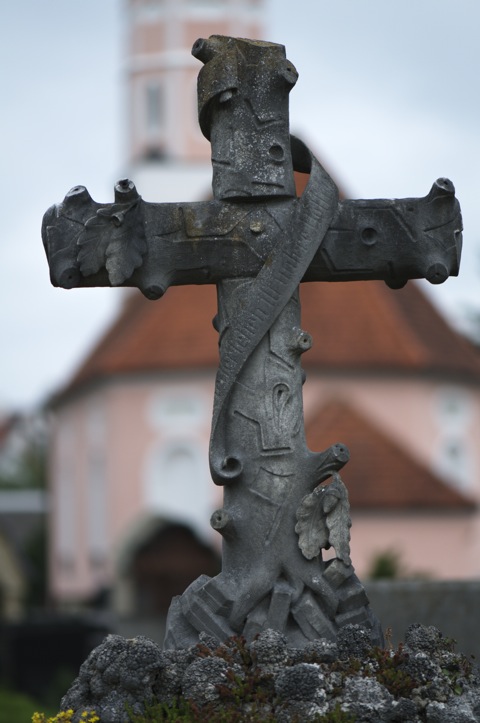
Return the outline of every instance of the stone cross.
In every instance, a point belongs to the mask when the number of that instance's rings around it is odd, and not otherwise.
[[[216,382],[210,449],[210,466],[213,482],[224,487],[224,506],[212,515],[211,524],[223,537],[223,570],[214,579],[203,575],[170,604],[165,647],[182,648],[197,642],[202,631],[221,641],[236,633],[250,639],[267,627],[283,632],[291,645],[302,647],[316,638],[335,639],[338,629],[351,622],[370,627],[373,642],[380,643],[383,636],[350,560],[348,495],[338,472],[348,460],[348,449],[339,443],[321,452],[311,452],[306,445],[303,420],[301,355],[311,347],[311,336],[301,328],[298,289],[301,282],[383,279],[392,288],[402,287],[410,278],[425,278],[436,284],[457,273],[461,246],[461,217],[452,182],[439,178],[426,197],[417,199],[340,201],[332,179],[303,143],[289,134],[288,95],[298,76],[282,45],[221,36],[195,42],[192,53],[204,64],[198,79],[199,123],[212,148],[213,200],[199,203],[152,204],[144,202],[129,179],[116,183],[114,204],[95,203],[83,186],[77,186],[45,214],[42,233],[54,285],[66,288],[105,285],[138,287],[148,299],[159,299],[171,285],[215,283],[218,290],[218,313],[213,322],[219,334],[220,359]],[[294,170],[310,174],[302,197],[295,196]],[[332,546],[336,553],[334,559],[324,559],[322,552]]]

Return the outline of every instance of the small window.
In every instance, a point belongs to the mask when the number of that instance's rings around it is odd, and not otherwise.
[[[149,417],[154,427],[168,432],[197,428],[209,422],[209,408],[205,398],[193,392],[178,389],[155,394],[149,401]]]
[[[440,390],[437,397],[436,404],[437,417],[441,427],[445,431],[455,431],[459,432],[465,430],[470,421],[471,413],[471,400],[465,390],[457,387],[448,387]]]
[[[451,483],[462,489],[468,489],[471,484],[472,471],[471,466],[471,460],[467,446],[462,438],[452,436],[443,439],[437,451],[437,469],[440,474]]]
[[[143,22],[148,22],[156,19],[160,17],[164,8],[164,0],[144,0],[141,2],[136,4],[133,9],[134,16],[135,20]]]
[[[163,106],[162,89],[159,83],[155,83],[151,82],[146,87],[146,124],[147,132],[151,134],[157,132],[162,128],[164,119],[163,114]]]

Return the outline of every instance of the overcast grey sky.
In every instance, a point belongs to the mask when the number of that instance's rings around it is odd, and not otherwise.
[[[291,128],[312,147],[352,198],[424,196],[437,176],[451,177],[462,205],[465,226],[463,263],[460,276],[433,290],[434,298],[451,320],[460,323],[466,305],[480,307],[480,215],[478,170],[480,166],[480,94],[478,89],[480,0],[311,0],[268,0],[267,39],[285,44],[288,56],[301,74],[291,97]],[[0,118],[2,233],[0,243],[0,337],[2,344],[0,372],[0,408],[35,405],[66,380],[115,313],[120,298],[117,289],[60,291],[51,287],[40,238],[40,226],[44,211],[77,183],[85,184],[96,201],[111,201],[113,182],[123,175],[125,124],[122,55],[123,45],[122,0],[17,0],[0,4],[0,64],[2,103]]]

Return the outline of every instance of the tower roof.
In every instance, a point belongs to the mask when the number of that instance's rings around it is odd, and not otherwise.
[[[450,327],[415,283],[408,284],[404,289],[393,291],[381,282],[363,282],[303,284],[301,288],[302,312],[302,327],[313,335],[313,347],[303,358],[304,366],[326,371],[434,374],[450,376],[457,375],[480,382],[480,356],[474,347]],[[60,396],[78,390],[86,384],[115,376],[172,370],[216,368],[218,364],[218,339],[211,322],[216,312],[216,292],[213,286],[171,287],[159,302],[148,301],[135,291],[129,294],[115,322],[86,358]]]

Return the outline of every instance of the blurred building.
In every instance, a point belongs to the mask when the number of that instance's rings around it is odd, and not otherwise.
[[[215,288],[207,286],[171,288],[159,302],[148,301],[135,291],[127,293],[119,317],[53,402],[55,412],[50,468],[52,498],[50,586],[52,598],[63,606],[91,600],[114,587],[116,608],[123,613],[160,611],[162,590],[181,592],[187,579],[216,566],[210,550],[220,544],[209,525],[210,514],[221,505],[221,491],[211,483],[208,470],[208,451],[215,372],[218,364],[217,337],[210,323],[216,312]],[[341,440],[351,449],[351,460],[342,475],[350,492],[352,508],[352,557],[359,576],[365,576],[375,559],[393,550],[401,556],[409,574],[427,574],[437,578],[471,578],[480,575],[480,446],[480,357],[475,349],[446,324],[415,282],[396,292],[377,282],[302,285],[303,328],[313,335],[314,347],[302,358],[308,374],[304,391],[305,421],[310,448],[317,451]],[[197,63],[189,54],[194,39],[216,33],[255,37],[262,33],[262,2],[169,0],[131,0],[128,11],[129,45],[128,69],[131,176],[144,199],[160,201],[206,198],[210,184],[209,145],[200,136],[194,111]],[[180,559],[193,563],[181,570]]]
[[[46,567],[44,563],[46,518],[48,509],[48,502],[45,487],[45,457],[48,429],[47,419],[40,413],[27,415],[15,414],[0,419],[0,620],[16,620],[22,616],[26,608],[39,607],[45,604]]]

